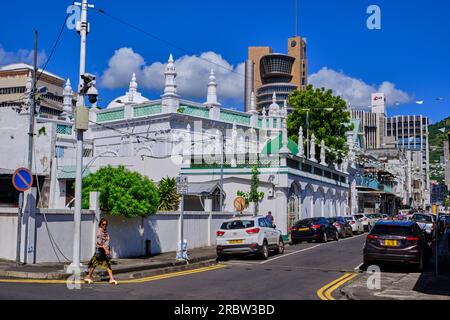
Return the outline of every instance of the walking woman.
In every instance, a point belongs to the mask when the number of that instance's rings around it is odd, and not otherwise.
[[[110,238],[107,230],[108,222],[105,218],[102,218],[99,223],[99,228],[96,234],[96,248],[94,256],[91,259],[88,264],[89,270],[87,277],[85,277],[84,281],[89,284],[93,284],[92,276],[94,269],[98,266],[106,268],[110,278],[109,283],[117,285],[119,283],[114,279],[110,263],[111,255],[109,244]]]

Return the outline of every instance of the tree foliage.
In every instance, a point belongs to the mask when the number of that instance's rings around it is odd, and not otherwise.
[[[237,195],[242,197],[246,200],[246,204],[247,208],[250,202],[251,202],[255,203],[255,207],[256,213],[257,215],[259,201],[260,202],[264,197],[264,192],[258,192],[259,180],[259,174],[257,166],[253,166],[252,170],[252,174],[250,190],[249,192],[237,191]]]
[[[316,155],[319,155],[319,145],[323,139],[326,146],[335,151],[326,153],[327,157],[330,161],[336,161],[341,162],[341,160],[348,152],[348,147],[346,144],[346,132],[353,129],[353,125],[350,122],[351,114],[347,109],[346,102],[339,96],[333,96],[332,90],[318,89],[314,89],[312,85],[308,85],[305,91],[296,90],[289,96],[289,105],[293,107],[293,111],[288,117],[288,135],[293,141],[298,141],[298,137],[299,127],[302,125],[305,144],[305,150],[306,152],[307,130],[306,120],[307,114],[307,109],[309,109],[309,138],[314,133],[316,140]],[[328,110],[330,108],[334,109],[332,111]]]
[[[177,210],[180,202],[180,197],[177,192],[176,179],[174,178],[166,177],[159,182],[158,189],[160,201],[159,203],[158,210],[163,211],[173,211]]]
[[[143,217],[156,213],[159,202],[158,188],[150,179],[136,172],[129,171],[123,166],[116,168],[109,166],[103,168],[83,179],[83,208],[89,208],[89,193],[93,191],[100,192],[100,208],[112,215],[122,215],[128,217],[140,216]]]

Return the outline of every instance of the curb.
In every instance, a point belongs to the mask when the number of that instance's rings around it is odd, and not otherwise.
[[[356,298],[352,292],[352,290],[347,290],[347,289],[350,285],[356,281],[361,277],[361,273],[358,273],[360,274],[353,279],[352,279],[342,287],[339,290],[339,291],[347,300],[351,300],[355,301],[356,300],[361,300],[357,298]]]
[[[166,262],[148,265],[143,264],[141,265],[118,267],[115,270],[113,264],[113,271],[115,275],[120,274],[144,271],[154,271],[151,273],[162,274],[167,273],[175,269],[189,268],[189,266],[201,263],[209,263],[216,262],[217,256],[215,255],[210,255],[208,256],[198,257],[190,259],[189,263],[184,261]],[[65,280],[71,276],[63,271],[46,273],[38,272],[28,272],[16,271],[0,270],[0,277],[6,278],[21,279],[48,280]],[[94,272],[94,276],[100,277],[107,271],[99,270]],[[163,270],[156,270],[161,269]]]

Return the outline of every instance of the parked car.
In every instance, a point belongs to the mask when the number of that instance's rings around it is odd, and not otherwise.
[[[404,263],[415,266],[419,271],[423,271],[425,264],[431,255],[431,249],[428,243],[425,235],[420,228],[418,224],[413,221],[381,221],[376,224],[367,237],[363,252],[363,259],[366,266],[380,262],[385,262]]]
[[[348,236],[353,236],[353,231],[351,226],[348,221],[343,218],[345,217],[331,217],[327,219],[331,222],[330,223],[334,225],[338,231],[339,237],[344,238]]]
[[[390,220],[391,218],[392,217],[388,214],[382,214],[382,219],[385,220]]]
[[[327,218],[321,217],[311,218],[303,219],[295,223],[293,227],[290,229],[291,233],[291,243],[296,244],[305,241],[311,242],[316,241],[326,242],[330,239],[338,240],[339,236],[338,231],[335,226],[329,222]]]
[[[217,233],[216,244],[216,248],[218,259],[224,259],[227,255],[244,254],[257,254],[263,259],[268,259],[270,250],[283,254],[285,247],[281,232],[266,218],[262,216],[248,217],[243,217],[237,217],[224,221]]]
[[[355,214],[354,216],[361,221],[364,227],[364,231],[370,231],[379,219],[378,217],[373,217],[372,214],[366,213],[362,213],[358,214]]]
[[[359,234],[364,233],[364,227],[362,223],[359,219],[354,216],[349,216],[351,217],[344,217],[348,222],[352,228],[352,232],[355,234]]]
[[[421,229],[426,235],[428,240],[430,241],[434,239],[436,234],[435,230],[436,230],[435,220],[434,216],[433,216],[429,214],[419,213],[414,213],[410,219],[410,221],[413,221],[417,223]]]

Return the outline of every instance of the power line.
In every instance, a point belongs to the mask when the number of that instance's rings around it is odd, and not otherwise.
[[[48,65],[52,58],[58,44],[61,38],[67,22],[68,17],[69,19],[69,14],[66,14],[66,16],[62,25],[61,26],[59,33],[54,43],[50,54],[43,68],[42,68],[40,73],[36,81],[39,81],[40,78],[46,69]]]

